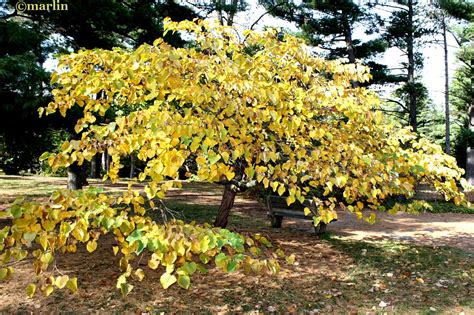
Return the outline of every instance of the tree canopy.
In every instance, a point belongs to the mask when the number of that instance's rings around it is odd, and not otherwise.
[[[174,22],[165,20],[165,32],[186,32],[195,43],[185,48],[174,48],[159,38],[153,45],[144,44],[136,49],[84,50],[60,58],[58,71],[52,75],[54,101],[39,112],[49,114],[60,112],[64,117],[73,108],[81,108],[83,114],[74,128],[82,138],[65,142],[59,154],[46,153],[42,156],[53,168],[66,167],[74,163],[80,164],[106,149],[113,159],[106,177],[116,182],[123,157],[133,154],[147,164],[136,180],[145,182],[146,197],[132,189],[117,198],[88,190],[76,192],[55,192],[47,204],[18,201],[2,215],[13,216],[13,225],[1,231],[3,275],[12,273],[6,264],[12,256],[18,259],[27,256],[23,247],[35,242],[42,246],[33,253],[36,274],[41,274],[53,260],[55,251],[75,252],[78,243],[85,243],[87,250],[94,251],[102,233],[113,234],[118,244],[113,253],[122,255],[120,266],[123,273],[116,284],[126,295],[132,288],[125,280],[131,276],[143,278],[143,270],[131,268],[130,261],[146,249],[152,254],[147,265],[153,270],[163,265],[162,285],[165,289],[175,282],[186,288],[199,263],[207,264],[213,257],[217,266],[227,271],[238,269],[257,272],[264,270],[274,273],[279,269],[277,260],[259,258],[257,245],[272,246],[263,236],[244,237],[224,229],[191,225],[176,221],[160,224],[149,218],[150,211],[159,208],[167,190],[177,184],[178,170],[188,158],[197,163],[197,171],[186,174],[196,180],[224,183],[229,188],[244,186],[254,181],[281,195],[286,194],[288,205],[312,196],[315,207],[305,209],[306,215],[314,215],[315,224],[322,220],[327,223],[337,216],[335,209],[342,208],[374,222],[374,214],[362,210],[386,210],[382,204],[387,197],[400,195],[413,196],[416,182],[429,182],[457,204],[463,202],[463,195],[457,188],[462,174],[453,157],[444,154],[441,148],[396,125],[387,123],[378,108],[379,100],[375,93],[351,83],[369,81],[370,75],[367,68],[359,64],[346,64],[339,60],[329,61],[311,54],[301,40],[269,30],[263,32],[245,31],[243,39],[231,28],[205,21]],[[42,281],[42,290],[48,295],[55,287],[76,287],[75,280],[62,278]],[[118,114],[120,108],[134,108],[106,123],[98,123],[97,118],[112,110]],[[402,209],[398,203],[392,210]],[[312,194],[319,189],[323,194]]]

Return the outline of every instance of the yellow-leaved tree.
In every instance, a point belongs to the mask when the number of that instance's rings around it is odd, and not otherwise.
[[[312,55],[300,39],[271,30],[261,33],[246,30],[243,39],[231,28],[204,21],[186,21],[178,23],[166,20],[165,30],[187,32],[194,43],[187,48],[174,48],[159,39],[152,45],[143,45],[135,50],[86,50],[61,57],[57,73],[53,73],[54,101],[40,111],[49,114],[59,111],[64,117],[72,107],[81,107],[83,115],[74,128],[82,138],[64,143],[60,154],[43,154],[53,168],[66,167],[76,161],[79,165],[105,149],[113,158],[106,178],[117,181],[121,159],[132,154],[147,164],[136,180],[145,182],[146,197],[131,188],[120,197],[114,198],[93,190],[55,192],[47,204],[18,201],[3,214],[13,217],[13,225],[0,231],[2,273],[6,277],[13,271],[9,265],[11,259],[21,259],[29,255],[25,248],[35,242],[40,246],[32,252],[36,274],[41,275],[52,262],[56,251],[75,252],[78,244],[85,243],[87,250],[94,251],[101,234],[112,233],[119,244],[112,251],[121,255],[120,266],[122,273],[116,285],[126,295],[132,288],[128,277],[143,278],[143,270],[133,267],[132,260],[146,250],[152,253],[147,266],[152,269],[162,268],[161,283],[165,289],[176,282],[183,288],[189,287],[191,275],[211,261],[227,272],[241,268],[248,272],[278,271],[278,261],[270,257],[257,257],[259,246],[272,246],[262,235],[243,236],[224,229],[237,192],[257,183],[286,197],[287,203],[301,202],[314,190],[322,191],[313,199],[318,209],[312,213],[316,223],[320,220],[327,222],[336,217],[336,208],[346,209],[372,222],[374,216],[364,216],[362,209],[385,210],[381,203],[388,197],[398,195],[413,196],[415,183],[430,182],[448,198],[459,204],[465,199],[458,188],[462,173],[453,158],[443,153],[441,149],[407,130],[387,123],[378,109],[379,100],[374,93],[353,83],[369,81],[371,75],[365,67],[340,61],[329,61]],[[213,227],[188,224],[178,221],[159,224],[149,218],[147,208],[156,209],[155,201],[163,199],[167,190],[178,183],[168,179],[177,178],[179,168],[190,158],[197,164],[197,171],[188,175],[200,181],[217,182],[225,185],[223,199]],[[50,276],[38,281],[44,294],[65,286],[76,289],[76,279]],[[107,124],[98,124],[95,120],[108,112],[123,113]],[[28,294],[34,294],[36,283],[27,288]],[[135,110],[119,111],[126,107]],[[275,258],[283,256],[280,250]]]

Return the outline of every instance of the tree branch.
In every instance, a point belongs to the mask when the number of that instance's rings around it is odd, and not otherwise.
[[[392,99],[385,99],[386,102],[390,102],[395,103],[399,105],[401,107],[406,111],[408,111],[408,109],[404,104],[399,101]]]
[[[264,13],[256,20],[254,22],[249,29],[252,30],[259,21],[266,15],[271,12],[278,7],[286,3],[284,2],[280,2],[272,7]],[[245,42],[245,39],[244,40]]]

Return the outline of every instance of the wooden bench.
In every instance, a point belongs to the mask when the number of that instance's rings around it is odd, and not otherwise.
[[[308,220],[313,221],[313,215],[306,216],[304,213],[304,208],[306,207],[314,209],[313,200],[305,200],[303,204],[296,202],[288,206],[286,201],[286,197],[282,197],[273,195],[267,195],[266,198],[266,204],[268,212],[268,216],[271,220],[272,228],[281,228],[283,219],[284,217],[288,217]],[[327,223],[321,222],[316,226],[314,227],[316,235],[320,235],[326,232]]]

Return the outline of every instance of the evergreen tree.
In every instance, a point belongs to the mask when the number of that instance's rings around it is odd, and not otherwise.
[[[332,1],[320,0],[299,2],[295,1],[269,0],[260,1],[273,15],[295,23],[301,28],[303,36],[309,44],[322,48],[324,56],[331,59],[346,58],[352,63],[360,60],[371,69],[372,78],[371,83],[381,84],[389,82],[397,82],[401,80],[398,76],[389,74],[386,66],[375,61],[376,56],[387,49],[387,42],[378,35],[383,22],[379,15],[370,10],[370,7],[350,0],[340,0]],[[364,40],[355,36],[356,27],[362,29],[365,34],[374,38],[368,40]]]
[[[406,60],[401,63],[401,67],[404,71],[402,78],[403,85],[398,90],[395,94],[406,96],[400,99],[398,103],[400,106],[399,110],[408,114],[409,118],[409,124],[416,133],[418,126],[418,115],[420,111],[420,98],[422,97],[418,73],[421,69],[423,65],[422,54],[420,50],[426,44],[427,36],[434,32],[433,28],[429,27],[428,21],[424,18],[425,14],[421,5],[415,0],[407,0],[405,1],[399,1],[396,5],[388,4],[378,4],[391,9],[392,12],[387,22],[387,26],[384,33],[385,38],[391,47],[395,47],[399,49]]]
[[[47,98],[40,97],[39,90],[46,92],[49,88],[49,75],[41,66],[52,51],[43,51],[38,54],[46,43],[51,43],[59,34],[62,39],[60,50],[65,51],[70,50],[102,48],[109,49],[117,46],[126,47],[136,47],[144,42],[151,43],[157,38],[163,37],[162,21],[164,17],[169,16],[175,20],[191,19],[197,16],[191,9],[177,4],[173,1],[155,1],[151,0],[137,1],[91,0],[77,1],[67,0],[61,2],[68,5],[66,11],[34,11],[18,12],[15,7],[17,0],[9,0],[0,7],[2,14],[2,25],[25,25],[22,35],[16,35],[12,32],[2,31],[2,48],[15,50],[17,44],[23,47],[16,59],[11,58],[12,52],[6,52],[0,57],[8,56],[0,65],[3,90],[16,95],[16,101],[25,106],[12,106],[6,97],[1,98],[1,109],[14,108],[23,115],[36,119],[38,103],[43,107],[49,102]],[[28,133],[31,139],[38,139],[38,134],[29,129],[42,124],[25,123],[20,133],[11,126],[4,124],[4,131],[1,136],[4,155],[3,161],[22,160],[21,167],[18,162],[14,172],[30,167],[40,153],[50,148],[42,146],[36,150],[22,150],[18,147],[28,147],[26,140],[19,135]],[[81,168],[76,169],[73,164],[71,175],[78,180],[73,188],[80,188],[84,181],[85,170]],[[177,34],[167,33],[165,40],[175,46],[181,46],[185,43]],[[66,126],[73,136],[73,123],[69,123],[74,117],[54,127]],[[28,41],[27,30],[33,36],[38,35],[35,42]],[[9,119],[10,116],[1,115],[11,123],[16,120]],[[20,84],[14,80],[24,80],[24,84]],[[6,136],[6,131],[10,131],[11,136]],[[50,3],[41,0],[36,3]],[[31,105],[30,99],[34,100],[35,104]],[[41,144],[36,140],[35,144]],[[29,98],[30,94],[35,96]]]
[[[1,148],[0,159],[0,167],[6,174],[17,174],[22,170],[31,169],[36,166],[37,158],[44,150],[51,149],[47,144],[47,129],[50,121],[38,119],[37,108],[46,104],[51,99],[48,87],[49,79],[49,74],[43,69],[42,64],[45,60],[49,48],[44,46],[45,36],[40,32],[35,31],[31,23],[19,23],[15,21],[0,20],[0,144]]]
[[[235,21],[235,17],[237,13],[243,11],[247,10],[248,6],[247,1],[243,0],[209,0],[211,1],[198,2],[200,1],[192,2],[187,2],[198,12],[196,13],[204,17],[207,17],[213,13],[216,13],[219,21],[222,25],[232,26]]]
[[[451,33],[459,45],[459,49],[456,56],[460,66],[456,71],[450,89],[450,103],[453,110],[453,122],[460,126],[461,130],[455,141],[455,155],[459,165],[466,168],[468,178],[474,168],[474,165],[467,165],[467,149],[474,147],[474,102],[474,92],[472,88],[472,78],[474,78],[474,66],[473,62],[474,58],[474,4],[457,0],[440,0],[439,2],[442,9],[451,16],[459,20],[463,21],[463,26],[451,30]]]

